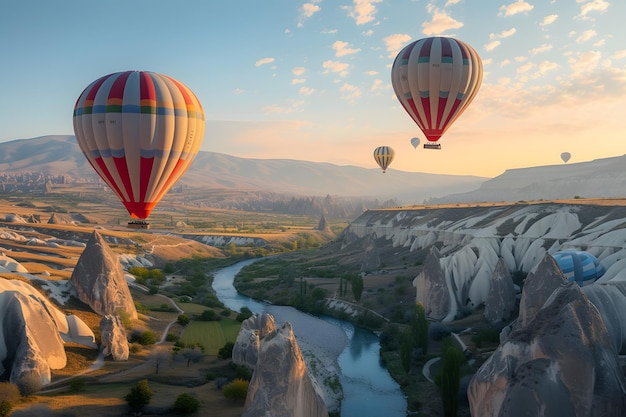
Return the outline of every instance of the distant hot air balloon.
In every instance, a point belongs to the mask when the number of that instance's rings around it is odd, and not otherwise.
[[[191,90],[180,82],[168,76],[145,71],[127,71],[106,75],[91,83],[78,98],[74,110],[73,121],[75,134],[80,147],[89,162],[100,177],[117,195],[133,218],[146,219],[161,199],[190,166],[201,145],[204,133],[204,114],[200,102]]]
[[[422,131],[430,143],[425,143],[424,148],[440,149],[440,144],[436,143],[439,139],[469,105],[476,95],[481,85],[483,72],[481,59],[473,48],[464,42],[449,37],[430,37],[415,41],[404,47],[394,60],[391,72],[391,79],[395,94],[406,111]]]
[[[395,153],[391,147],[387,146],[379,146],[374,151],[374,158],[378,164],[381,168],[383,173],[384,173],[393,160]]]
[[[420,139],[416,137],[415,137],[411,139],[411,143],[414,148],[416,148],[418,147],[420,143]]]
[[[561,158],[565,164],[566,163],[567,163],[571,157],[571,154],[568,152],[564,152],[562,153],[561,154]]]
[[[555,252],[552,256],[557,262],[561,270],[569,282],[577,282],[581,287],[594,282],[605,273],[605,269],[600,263],[597,258],[588,252],[577,250],[564,250]]]

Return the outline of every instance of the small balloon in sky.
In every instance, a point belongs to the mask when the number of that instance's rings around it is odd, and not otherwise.
[[[73,116],[74,129],[78,144],[91,166],[107,185],[114,191],[133,218],[146,219],[161,199],[184,173],[191,164],[199,150],[203,139],[205,126],[203,109],[198,99],[188,87],[171,77],[151,72],[137,71],[126,71],[106,75],[92,82],[80,95],[75,105]]]
[[[468,44],[450,37],[428,37],[413,42],[404,47],[394,60],[391,71],[391,79],[394,92],[404,109],[423,132],[428,142],[424,143],[424,148],[440,149],[439,139],[466,109],[477,94],[482,81],[483,71],[482,62],[477,52]]]
[[[416,137],[415,137],[411,139],[411,143],[414,148],[416,148],[418,147],[420,143],[420,139]]]
[[[572,155],[568,152],[565,152],[561,153],[561,159],[562,159],[564,163],[566,163],[570,160],[571,156]]]
[[[384,173],[393,160],[395,153],[392,147],[386,146],[380,146],[375,149],[373,154],[375,160],[382,170],[383,174]]]

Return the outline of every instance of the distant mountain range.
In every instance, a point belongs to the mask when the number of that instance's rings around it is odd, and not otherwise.
[[[332,196],[374,198],[382,201],[394,198],[401,204],[444,203],[533,200],[548,199],[567,199],[577,197],[626,197],[626,156],[601,159],[588,162],[508,170],[503,174],[492,179],[475,176],[448,175],[408,172],[389,169],[384,175],[377,169],[286,159],[259,159],[241,158],[218,153],[201,151],[179,183],[193,188],[224,189],[258,192],[262,191],[301,196]],[[97,178],[72,135],[51,135],[29,139],[22,139],[0,143],[0,173],[29,171],[53,175],[69,175],[76,178]]]
[[[420,204],[427,199],[475,189],[487,179],[483,177],[433,174],[407,172],[390,169],[383,175],[380,170],[288,159],[248,159],[218,153],[201,151],[178,183],[191,187],[213,189],[231,189],[245,191],[264,191],[290,195],[359,197],[383,201],[394,198],[404,204]],[[82,153],[73,135],[53,135],[28,139],[23,139],[0,143],[0,172],[40,172],[51,175],[67,175],[77,178],[98,178]]]

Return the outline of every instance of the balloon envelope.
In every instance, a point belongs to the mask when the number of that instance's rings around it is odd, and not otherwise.
[[[563,161],[563,162],[567,163],[571,157],[571,154],[568,152],[564,152],[562,153],[561,154],[561,158]]]
[[[469,45],[453,38],[443,37],[430,37],[415,41],[404,47],[394,60],[391,72],[391,79],[395,94],[406,111],[422,131],[428,141],[436,142],[463,112],[475,97],[481,85],[483,72],[481,60],[476,51]]]
[[[555,252],[552,256],[557,262],[561,270],[569,282],[577,282],[581,287],[592,283],[599,278],[605,273],[605,269],[600,263],[597,258],[588,252],[576,250],[564,250]]]
[[[189,88],[173,78],[152,72],[136,71],[127,71],[107,75],[96,80],[83,91],[76,102],[73,119],[74,129],[79,146],[93,168],[102,179],[118,196],[132,217],[146,219],[159,201],[183,174],[196,156],[204,136],[204,114],[200,102]]]
[[[415,137],[411,139],[411,143],[414,148],[416,148],[418,147],[420,143],[420,139],[416,137]]]
[[[380,146],[375,149],[373,154],[375,160],[381,168],[384,174],[386,170],[391,163],[394,157],[395,153],[391,147],[387,146]]]

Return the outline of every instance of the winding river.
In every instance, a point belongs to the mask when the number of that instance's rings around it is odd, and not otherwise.
[[[406,400],[399,386],[391,377],[385,367],[381,365],[379,358],[379,340],[375,334],[367,330],[354,326],[348,322],[329,317],[314,317],[313,319],[332,324],[345,333],[349,343],[339,356],[338,362],[341,368],[341,381],[344,393],[341,409],[341,417],[405,417],[407,413],[407,405]],[[231,310],[238,311],[245,306],[255,313],[262,313],[267,309],[267,305],[238,293],[233,285],[234,276],[244,267],[261,259],[256,258],[243,261],[220,270],[214,276],[213,287],[219,299]],[[305,318],[310,322],[313,317],[307,314],[290,307],[285,307],[280,310],[281,320],[295,323]],[[273,310],[279,306],[272,306]]]

